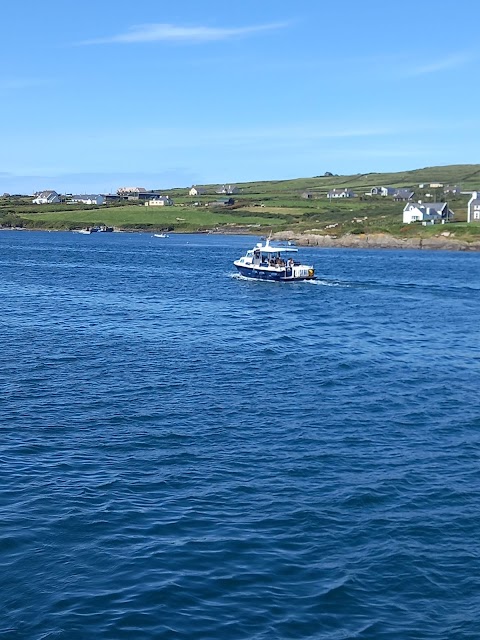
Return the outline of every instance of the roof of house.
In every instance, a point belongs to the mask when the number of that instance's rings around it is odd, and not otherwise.
[[[405,206],[404,211],[415,209],[415,208],[423,211],[432,210],[441,215],[446,207],[448,210],[448,204],[445,202],[436,203],[430,202],[422,203],[414,202],[410,202]]]
[[[404,188],[400,188],[395,191],[394,196],[394,197],[405,198],[410,198],[414,195],[414,191],[410,189]]]
[[[36,191],[34,195],[38,197],[50,197],[48,196],[53,195],[57,196],[58,194],[56,191],[52,190],[44,190],[46,191],[37,192]]]

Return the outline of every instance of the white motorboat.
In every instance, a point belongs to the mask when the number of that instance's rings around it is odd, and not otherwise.
[[[313,265],[306,265],[296,260],[287,254],[296,254],[299,250],[293,246],[274,246],[270,244],[270,238],[267,238],[264,244],[258,242],[253,249],[247,251],[245,255],[234,261],[234,265],[242,276],[253,279],[288,282],[310,280],[315,278],[315,271]]]

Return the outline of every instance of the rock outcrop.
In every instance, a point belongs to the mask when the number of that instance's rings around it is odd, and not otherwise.
[[[444,235],[425,238],[416,237],[412,238],[400,238],[384,233],[332,235],[316,233],[312,231],[301,234],[297,234],[291,231],[279,232],[273,235],[275,239],[280,240],[292,241],[301,246],[336,247],[348,248],[387,249],[415,249],[459,251],[480,251],[480,241],[469,242]]]

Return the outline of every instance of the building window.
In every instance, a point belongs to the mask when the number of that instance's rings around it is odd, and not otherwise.
[[[473,216],[474,220],[480,220],[480,211],[474,211],[474,215]]]

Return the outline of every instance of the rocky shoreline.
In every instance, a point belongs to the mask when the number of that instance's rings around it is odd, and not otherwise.
[[[285,231],[273,234],[273,238],[277,240],[292,241],[301,246],[374,249],[403,249],[426,250],[469,251],[480,251],[480,241],[469,242],[446,236],[437,236],[426,238],[400,238],[387,234],[380,233],[366,234],[347,234],[340,236],[317,234],[312,233],[298,234],[291,232]]]
[[[300,246],[335,248],[382,249],[442,250],[447,251],[462,251],[475,252],[480,251],[480,240],[468,241],[445,235],[435,236],[424,238],[419,237],[401,238],[385,233],[357,234],[345,234],[340,236],[307,232],[299,234],[292,231],[273,232],[272,239],[279,241],[290,241]],[[245,234],[252,235],[252,230],[247,228],[223,229],[196,231],[172,231],[171,233],[200,233],[204,234],[233,235]],[[55,229],[0,227],[0,231],[67,231],[64,229]],[[116,232],[131,233],[151,233],[152,229],[127,229],[115,228]]]

